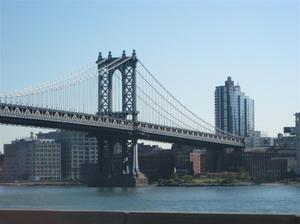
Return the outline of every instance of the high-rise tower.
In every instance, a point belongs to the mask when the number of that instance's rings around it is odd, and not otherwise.
[[[234,85],[234,81],[229,76],[226,81],[224,86],[217,86],[215,92],[215,126],[219,129],[233,134],[247,137],[252,135],[254,131],[254,100],[251,99],[242,92],[239,85]]]

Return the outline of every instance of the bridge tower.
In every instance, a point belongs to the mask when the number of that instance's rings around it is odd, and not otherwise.
[[[137,59],[135,51],[134,49],[131,57],[127,57],[124,50],[121,57],[113,57],[110,51],[107,58],[102,58],[101,51],[96,62],[98,69],[98,115],[110,117],[116,117],[124,119],[131,119],[133,123],[134,129],[137,124],[137,115],[138,117],[136,94],[136,69]],[[138,161],[137,137],[134,131],[133,133],[126,135],[121,135],[118,133],[109,133],[105,135],[102,134],[97,136],[99,152],[98,153],[98,164],[100,171],[100,176],[103,178],[98,182],[108,186],[127,186],[146,185],[147,180],[139,170]],[[122,99],[121,111],[113,111],[113,74],[118,71],[121,73]]]
[[[131,57],[126,56],[125,51],[123,51],[122,57],[112,57],[111,51],[106,59],[102,58],[101,52],[99,53],[98,60],[96,61],[98,68],[99,75],[98,78],[98,114],[101,115],[117,117],[126,118],[131,114],[133,122],[137,122],[137,115],[138,115],[136,102],[136,68],[137,60],[135,51],[134,49]],[[112,84],[113,80],[112,77],[117,70],[121,72],[122,86],[122,111],[116,111],[118,112],[112,110],[113,101],[112,92]]]

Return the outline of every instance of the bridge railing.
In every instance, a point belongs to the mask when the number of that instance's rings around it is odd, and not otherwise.
[[[100,126],[98,125],[104,126],[124,129],[124,128],[132,130],[133,125],[132,121],[118,118],[114,118],[108,117],[89,114],[85,114],[76,112],[72,112],[59,110],[45,108],[29,107],[24,106],[12,105],[0,104],[0,114],[12,117],[30,119],[38,119],[48,121],[54,121],[71,123],[78,124],[84,124],[94,126]]]
[[[166,131],[170,135],[176,137],[184,135],[196,140],[202,139],[204,140],[208,138],[215,142],[220,143],[220,142],[224,143],[233,142],[241,146],[245,143],[244,142],[243,138],[237,138],[214,134],[212,133],[208,133],[190,130],[172,127],[159,125],[152,124],[143,122],[139,122],[138,129],[147,132],[157,133],[166,134]]]
[[[129,130],[133,130],[133,121],[119,118],[103,116],[66,111],[44,108],[33,107],[29,106],[17,105],[6,104],[0,103],[0,114],[12,117],[30,119],[37,119],[47,121],[59,122],[76,124],[80,125],[99,126],[114,128],[124,129]],[[195,140],[200,140],[207,141],[208,138],[212,142],[226,144],[233,144],[240,147],[243,147],[244,143],[242,138],[237,138],[221,135],[179,128],[168,126],[154,124],[143,122],[138,122],[137,129],[142,132],[156,134],[166,135],[174,137],[182,137]]]
[[[34,210],[0,210],[0,224],[21,224],[25,223],[44,224],[117,224],[195,224],[300,224],[300,216],[291,214],[251,214],[229,213],[191,213],[147,212],[111,212],[89,211],[56,211]]]

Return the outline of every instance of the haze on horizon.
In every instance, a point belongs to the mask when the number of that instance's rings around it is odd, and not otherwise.
[[[214,91],[216,86],[223,85],[227,76],[231,76],[235,83],[239,83],[243,92],[255,100],[255,129],[267,132],[269,136],[274,136],[283,131],[283,126],[294,126],[294,113],[300,111],[300,1],[280,1],[248,2],[244,1],[212,2],[205,1],[195,2],[58,2],[34,2],[4,0],[0,2],[0,92],[19,89],[57,78],[71,72],[85,64],[96,61],[99,50],[105,55],[111,50],[114,56],[120,56],[123,49],[129,54],[134,48],[141,60],[172,93],[191,110],[210,123],[214,125]],[[29,136],[30,130],[38,133],[39,129],[0,125],[0,152],[4,144],[16,138]]]

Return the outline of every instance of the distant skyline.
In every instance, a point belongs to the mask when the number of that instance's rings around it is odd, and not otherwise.
[[[0,5],[0,92],[19,89],[57,78],[74,70],[85,64],[96,61],[99,50],[105,54],[109,51],[118,56],[125,50],[129,53],[135,48],[138,56],[156,76],[178,99],[199,116],[214,125],[214,91],[216,86],[223,85],[228,75],[241,86],[242,90],[255,101],[255,128],[275,137],[279,132],[283,133],[283,126],[294,126],[294,113],[300,111],[300,1],[236,1],[146,2],[124,2],[44,1],[15,1],[1,0]],[[0,125],[0,152],[4,144],[16,138],[29,136],[30,131],[38,132],[38,129]]]

